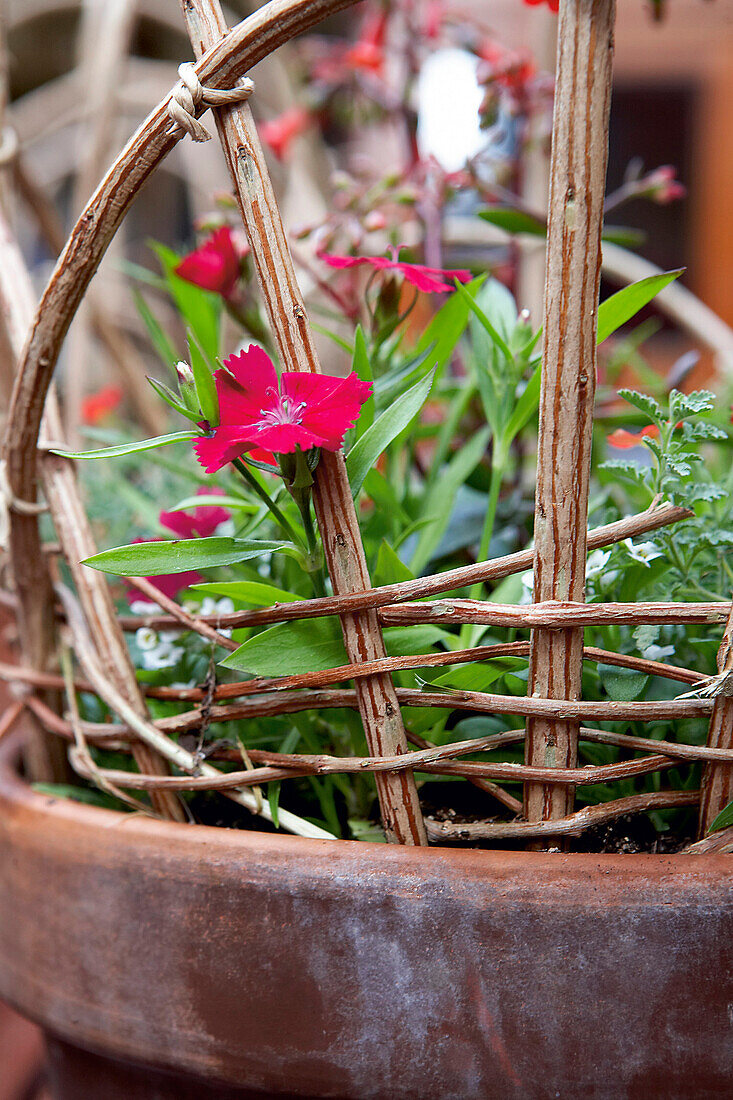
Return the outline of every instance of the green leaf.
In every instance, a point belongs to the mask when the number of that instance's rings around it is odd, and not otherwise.
[[[225,667],[257,676],[273,677],[325,670],[343,665],[348,663],[340,626],[336,619],[329,617],[282,623],[274,626],[248,639],[221,663]]]
[[[526,425],[539,407],[541,379],[541,366],[538,365],[531,376],[522,394],[517,401],[503,432],[503,447],[508,448],[515,437]]]
[[[188,336],[188,345],[197,398],[203,417],[213,427],[217,427],[220,419],[218,396],[215,381],[212,370],[203,354],[193,333],[189,329]]]
[[[671,420],[675,423],[687,417],[708,411],[714,408],[716,399],[715,394],[705,390],[695,391],[689,394],[685,394],[673,388],[669,396]]]
[[[506,668],[496,665],[474,664],[476,663],[452,667],[434,679],[430,681],[430,686],[438,687],[446,686],[469,691],[484,691],[506,672]]]
[[[182,279],[175,274],[175,269],[181,258],[172,250],[154,241],[151,246],[160,260],[171,295],[187,327],[192,329],[204,354],[213,365],[219,355],[219,323],[221,311],[221,300],[219,296],[196,286]]]
[[[388,656],[412,656],[429,652],[438,644],[452,643],[454,636],[442,628],[429,624],[403,627],[393,627],[385,629],[384,638]]]
[[[152,345],[163,362],[175,375],[177,363],[180,357],[177,353],[173,344],[154,315],[141,293],[136,290],[134,296],[136,307],[144,323],[150,337]]]
[[[618,392],[620,396],[633,406],[641,411],[653,421],[659,424],[665,419],[665,414],[660,404],[651,396],[640,392],[622,388]]]
[[[194,423],[198,422],[199,418],[182,404],[179,400],[177,395],[168,387],[154,378],[147,376],[147,380],[161,399],[178,413]]]
[[[140,441],[136,441],[117,445],[97,450],[82,452],[73,452],[61,450],[53,450],[52,453],[75,460],[85,460],[109,458],[146,451],[197,438],[201,432],[182,431],[168,435],[160,436]]]
[[[355,332],[352,368],[361,380],[373,383],[373,373],[362,326],[358,324]],[[361,411],[355,425],[356,439],[360,438],[374,422],[375,410],[374,395],[373,391],[369,398],[362,407]]]
[[[191,586],[191,591],[200,592],[204,594],[231,598],[232,600],[257,607],[266,607],[279,603],[294,602],[304,598],[298,595],[269,584],[250,581],[222,581],[195,584]]]
[[[643,692],[649,680],[649,675],[631,669],[603,664],[598,664],[598,670],[602,684],[612,701],[629,702],[638,698]]]
[[[461,287],[463,294],[454,293],[445,303],[431,321],[415,348],[416,354],[422,354],[432,347],[432,357],[438,376],[442,374],[443,369],[453,354],[467,326],[469,315],[467,299],[471,300],[486,280],[483,275]]]
[[[474,313],[482,327],[485,329],[492,341],[509,363],[513,362],[514,356],[507,342],[500,334],[475,300],[468,292],[466,288],[458,282],[456,282],[457,291],[466,302],[470,310]]]
[[[733,800],[715,817],[708,831],[708,834],[718,831],[733,824]]]
[[[244,500],[243,497],[211,494],[207,495],[202,494],[188,497],[171,507],[170,511],[184,511],[188,509],[194,509],[201,506],[216,507],[241,511],[251,515],[257,513],[260,507],[259,503]]]
[[[187,571],[235,564],[288,548],[282,543],[226,537],[213,537],[171,541],[152,541],[111,548],[86,559],[83,563],[102,572],[125,576],[151,576],[173,574]]]
[[[364,482],[365,477],[376,461],[389,444],[406,428],[417,414],[430,393],[435,374],[435,370],[419,381],[396,400],[378,418],[351,449],[346,459],[346,465],[353,496],[356,497]]]
[[[496,206],[491,206],[479,212],[479,217],[510,234],[526,234],[545,238],[547,233],[547,226],[545,222],[522,211],[506,207]]]
[[[280,623],[248,639],[221,663],[225,667],[257,676],[272,677],[327,670],[349,664],[339,623],[334,617]],[[425,625],[416,627],[396,627],[385,630],[385,642],[388,654],[408,656],[429,651],[436,644],[444,641],[448,633],[437,626]]]
[[[647,234],[643,231],[633,227],[604,225],[602,236],[602,240],[626,249],[631,250],[641,247],[645,242],[647,238]]]
[[[272,782],[268,784],[267,793],[268,803],[271,814],[274,827],[279,829],[279,803],[281,787],[281,782]]]
[[[598,325],[597,340],[599,344],[632,318],[662,290],[682,275],[684,268],[647,277],[623,288],[601,303],[598,310]]]
[[[485,427],[457,452],[432,485],[421,502],[420,509],[423,515],[432,515],[436,518],[423,529],[409,567],[417,576],[425,566],[438,546],[450,520],[457,491],[470,475],[481,460],[485,452],[491,433],[490,427]]]
[[[414,579],[414,575],[388,542],[383,538],[379,548],[376,565],[373,573],[372,580],[375,587],[401,582]]]

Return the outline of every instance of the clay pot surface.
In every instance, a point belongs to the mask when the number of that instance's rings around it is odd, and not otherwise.
[[[59,1098],[218,1098],[259,1095],[438,1100],[480,1098],[730,1097],[733,1068],[733,865],[730,856],[607,856],[403,848],[367,843],[310,841],[273,835],[165,823],[105,811],[34,793],[14,774],[6,752],[0,775],[0,993],[51,1035],[51,1060]]]

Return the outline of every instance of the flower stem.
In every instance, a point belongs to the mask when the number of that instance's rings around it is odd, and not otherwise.
[[[500,491],[504,477],[506,464],[506,456],[496,448],[494,455],[494,459],[492,463],[489,496],[478,557],[479,562],[487,561],[495,521]],[[474,627],[467,623],[462,629],[460,635],[462,647],[467,647],[473,644],[471,638],[474,632]],[[482,594],[483,582],[478,582],[470,588],[469,599],[480,599]]]
[[[232,463],[246,482],[265,504],[275,520],[291,541],[302,547],[303,542],[285,516],[266,491],[240,458],[235,458]]]

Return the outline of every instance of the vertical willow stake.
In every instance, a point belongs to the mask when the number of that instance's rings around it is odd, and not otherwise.
[[[245,103],[214,111],[221,143],[228,162],[270,323],[285,370],[319,371],[319,363],[279,211],[251,111]],[[369,589],[371,585],[343,455],[324,453],[315,475],[315,507],[334,593],[345,594]],[[357,680],[359,708],[370,752],[376,755],[393,755],[407,751],[407,742],[394,687],[388,674]],[[385,832],[389,841],[415,845],[428,843],[413,773],[385,774],[375,776]],[[180,0],[193,50],[197,59],[229,32],[218,0]],[[341,620],[347,654],[351,662],[362,662],[387,655],[375,611],[342,615]]]
[[[730,615],[719,651],[717,662],[720,681],[710,722],[707,743],[708,747],[731,749],[733,745],[733,609]],[[728,764],[709,764],[703,768],[699,822],[699,836],[704,837],[718,814],[733,800],[733,766]]]
[[[612,65],[615,0],[560,0],[549,212],[544,323],[544,338],[535,513],[534,600],[584,600],[588,488],[596,369],[596,340]],[[580,697],[583,629],[537,630],[531,636],[529,691],[534,696],[575,699]],[[535,719],[528,721],[524,761],[535,766],[574,767],[577,759],[578,722]],[[525,815],[529,821],[562,817],[571,811],[575,790],[568,785],[525,784]]]

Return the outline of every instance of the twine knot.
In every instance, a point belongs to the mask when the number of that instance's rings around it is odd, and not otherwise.
[[[10,483],[7,470],[7,462],[3,459],[0,463],[0,548],[6,549],[9,541],[10,522],[9,517],[10,511],[29,516],[37,516],[48,510],[48,506],[42,503],[25,501],[16,497],[13,492]]]
[[[210,140],[211,136],[196,116],[197,108],[221,106],[246,101],[254,91],[254,83],[250,78],[244,77],[231,89],[217,89],[202,85],[193,62],[184,62],[178,68],[180,81],[173,90],[168,105],[168,111],[173,124],[168,131],[169,136],[182,131],[190,135],[193,141],[202,142]]]

